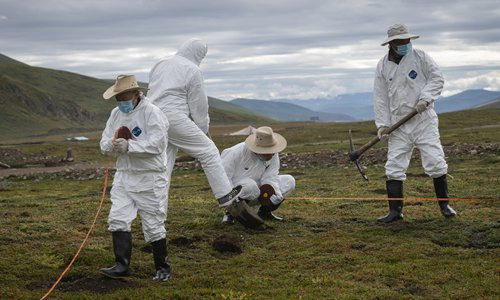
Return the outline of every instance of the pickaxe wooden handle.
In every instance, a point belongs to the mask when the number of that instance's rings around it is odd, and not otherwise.
[[[365,180],[368,180],[367,176],[364,173],[358,161],[358,160],[361,155],[380,141],[378,135],[371,140],[367,143],[359,148],[360,149],[355,149],[354,145],[352,141],[351,131],[349,131],[350,137],[350,146],[351,148],[349,154],[350,160],[354,162]],[[383,134],[390,134],[402,125],[418,114],[417,110],[415,108],[414,110],[397,122],[384,131]]]

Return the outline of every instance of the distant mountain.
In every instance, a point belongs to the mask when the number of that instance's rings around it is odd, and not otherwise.
[[[363,93],[343,94],[330,99],[314,99],[304,100],[286,99],[272,100],[276,101],[289,103],[297,105],[317,111],[321,111],[327,113],[334,113],[347,114],[359,120],[370,120],[374,118],[373,105],[373,96],[371,92]],[[442,97],[438,98],[435,104],[435,109],[437,113],[441,113],[471,109],[483,105],[489,102],[500,98],[500,92],[496,91],[490,91],[480,89],[476,90],[469,90],[447,97]],[[490,104],[494,106],[495,104]]]
[[[500,108],[500,98],[498,99],[494,99],[496,100],[489,101],[485,103],[475,107],[477,109],[489,109]]]
[[[225,101],[212,97],[208,97],[209,108],[209,112],[210,120],[211,124],[255,124],[271,123],[278,121],[256,111],[247,108],[236,104]]]
[[[37,67],[33,67],[0,54],[0,140],[15,137],[24,137],[47,134],[51,132],[70,132],[100,130],[104,127],[110,112],[116,105],[115,101],[106,101],[102,99],[102,93],[112,84],[113,80],[102,80],[69,72]],[[210,97],[209,99],[211,123],[242,123],[249,124],[253,122],[265,123],[274,121],[269,118],[248,109]]]
[[[457,111],[471,109],[475,107],[486,103],[492,100],[500,98],[500,92],[490,91],[485,90],[481,89],[475,90],[467,90],[463,92],[447,97],[443,97],[438,99],[435,104],[435,110],[439,113]]]
[[[364,93],[355,93],[339,95],[333,98],[311,99],[306,100],[286,99],[277,99],[272,101],[290,103],[304,107],[314,111],[319,111],[332,114],[343,114],[348,115],[358,120],[366,120],[373,119],[373,115],[372,92],[366,92]]]
[[[319,112],[297,105],[290,103],[275,101],[270,101],[251,99],[243,99],[241,98],[232,100],[231,103],[245,107],[258,112],[274,119],[285,121],[319,121],[323,122],[330,121],[351,121],[355,118],[345,114]]]

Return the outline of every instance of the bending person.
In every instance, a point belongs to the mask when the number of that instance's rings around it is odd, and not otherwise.
[[[191,39],[184,43],[173,57],[162,60],[155,65],[150,72],[149,79],[149,89],[148,96],[154,104],[160,108],[169,121],[167,155],[168,159],[167,172],[169,183],[175,162],[177,151],[181,149],[193,157],[199,160],[208,180],[213,193],[218,200],[220,207],[225,207],[231,204],[238,196],[241,187],[233,187],[228,179],[221,162],[219,151],[209,136],[208,100],[205,92],[203,76],[199,66],[207,52],[207,46],[198,39]]]

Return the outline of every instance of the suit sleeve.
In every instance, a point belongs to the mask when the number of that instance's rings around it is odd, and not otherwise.
[[[275,189],[276,193],[280,193],[279,179],[278,175],[279,175],[280,162],[278,154],[275,154],[275,157],[272,158],[270,164],[264,172],[261,178],[261,184],[270,184]]]
[[[382,60],[377,66],[374,83],[374,90],[373,95],[374,103],[374,107],[375,123],[377,128],[380,128],[382,126],[390,127],[391,124],[390,117],[389,101],[387,84],[382,74]]]
[[[101,140],[100,141],[100,145],[101,153],[105,155],[112,155],[113,153],[113,148],[112,141],[114,137],[115,130],[114,121],[114,113],[112,112],[108,120],[107,121],[106,126],[102,134]]]
[[[162,154],[166,150],[168,139],[167,133],[168,127],[168,121],[164,115],[160,110],[155,107],[155,109],[151,109],[148,114],[146,114],[147,119],[146,126],[147,126],[146,130],[148,134],[148,138],[144,140],[129,140],[128,154],[132,156],[141,157],[145,157]]]
[[[439,68],[435,62],[429,55],[425,54],[423,58],[424,71],[427,79],[427,82],[420,94],[420,99],[421,99],[430,103],[437,99],[441,93],[444,85],[444,79],[442,74]]]

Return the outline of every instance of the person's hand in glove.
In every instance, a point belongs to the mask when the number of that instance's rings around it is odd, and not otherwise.
[[[418,113],[420,113],[426,110],[429,104],[427,101],[423,100],[419,100],[415,107]]]
[[[389,128],[386,126],[382,126],[380,127],[379,128],[377,134],[378,138],[382,141],[387,139],[388,138],[388,134],[382,133],[387,129]]]
[[[272,204],[276,205],[280,204],[283,200],[283,195],[282,197],[281,193],[275,193],[277,194],[273,194],[269,199],[270,200]]]
[[[122,138],[117,138],[119,139],[114,140],[113,145],[114,149],[117,153],[124,154],[128,152],[128,142],[127,140]]]

